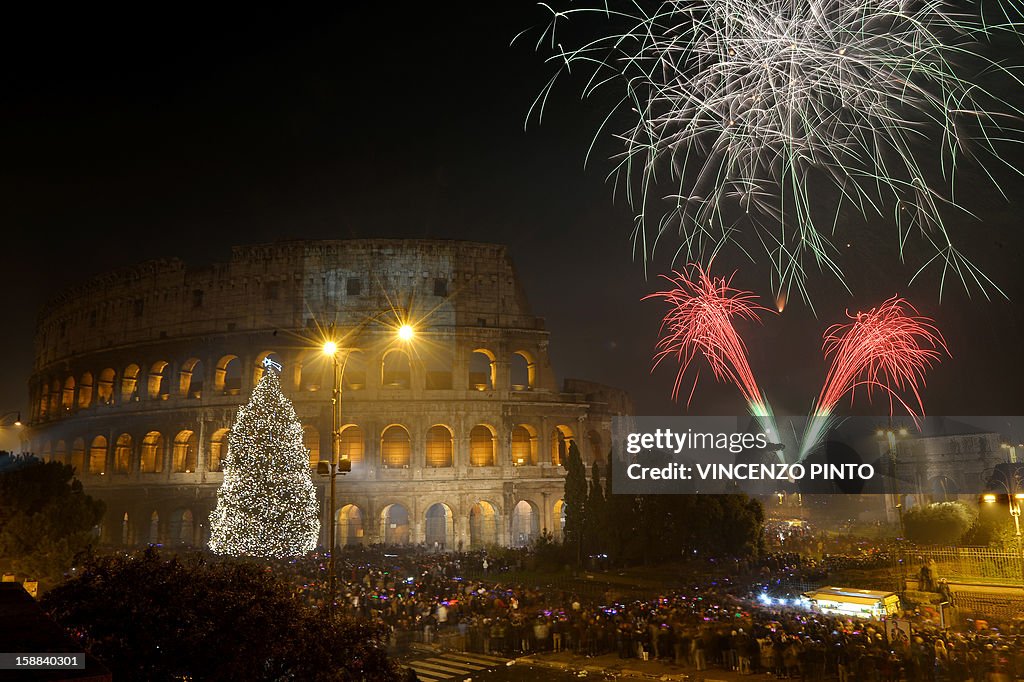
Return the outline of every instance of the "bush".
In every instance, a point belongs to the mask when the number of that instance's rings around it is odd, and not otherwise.
[[[960,502],[941,502],[911,509],[903,516],[907,539],[917,544],[938,545],[957,544],[974,524],[975,516],[967,506]]]

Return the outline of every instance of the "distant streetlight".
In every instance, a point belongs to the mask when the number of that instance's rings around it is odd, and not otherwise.
[[[329,592],[328,609],[333,609],[336,591],[336,549],[335,545],[336,525],[336,477],[351,472],[351,462],[347,457],[341,458],[341,436],[339,428],[341,422],[342,376],[351,353],[346,353],[343,361],[339,360],[340,350],[339,343],[335,340],[333,324],[329,336],[322,346],[323,354],[331,358],[333,366],[333,375],[331,399],[332,407],[331,455],[330,461],[319,461],[317,465],[317,474],[329,477],[329,555],[328,572]],[[398,314],[389,310],[380,312],[359,324],[349,335],[357,336],[371,323],[388,314]],[[407,323],[402,323],[396,331],[396,335],[403,343],[411,340],[415,334],[413,327]]]

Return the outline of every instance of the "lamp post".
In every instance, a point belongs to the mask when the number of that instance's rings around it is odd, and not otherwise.
[[[993,480],[997,480],[999,484],[1006,492],[1008,503],[1008,511],[1014,523],[1015,537],[1022,585],[1024,585],[1024,542],[1020,524],[1021,506],[1024,501],[1024,492],[1019,473],[1015,471],[1008,471],[1006,477],[999,477],[1005,480],[990,479],[990,486]],[[982,497],[983,502],[994,505],[998,500],[996,493],[985,493]]]
[[[887,457],[892,488],[892,499],[899,519],[899,536],[896,542],[896,557],[897,567],[896,578],[898,582],[897,591],[902,598],[906,588],[906,561],[902,551],[905,534],[905,526],[902,501],[898,479],[896,462],[897,438],[907,436],[907,428],[894,428],[890,417],[887,428],[878,430],[877,434],[879,438],[884,438],[887,444]]]
[[[351,472],[351,461],[347,458],[341,458],[340,434],[342,386],[341,379],[351,353],[346,353],[343,362],[339,360],[339,345],[332,325],[327,339],[322,346],[323,353],[332,359],[332,391],[331,395],[332,417],[331,442],[331,459],[327,462],[320,460],[317,465],[317,474],[329,477],[329,551],[328,574],[329,591],[328,608],[333,611],[336,591],[336,553],[335,549],[336,521],[336,477]],[[413,327],[404,321],[396,330],[396,337],[403,342],[410,341],[415,334]],[[367,325],[387,314],[397,314],[392,311],[384,311],[365,320],[352,331],[351,335],[356,336],[364,330]]]
[[[24,425],[21,419],[21,411],[11,411],[0,416],[0,429],[4,428],[8,426],[12,426],[20,432]],[[18,446],[23,452],[24,450],[23,441],[20,434],[18,436]],[[14,417],[14,420],[8,424],[7,421],[10,417]]]

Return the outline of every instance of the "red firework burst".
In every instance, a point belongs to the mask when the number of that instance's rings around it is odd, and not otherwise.
[[[852,322],[832,325],[825,331],[823,349],[826,359],[831,358],[831,364],[814,413],[820,415],[830,414],[836,405],[845,395],[850,394],[851,405],[856,388],[866,386],[869,401],[876,388],[888,393],[891,414],[895,403],[899,403],[913,416],[919,416],[908,402],[916,403],[917,409],[922,416],[924,411],[919,389],[925,385],[924,374],[945,355],[949,355],[945,340],[930,318],[918,315],[918,311],[904,299],[894,296],[870,311],[847,316]],[[908,393],[913,396],[912,400],[900,396]]]
[[[773,312],[754,302],[755,294],[730,287],[732,277],[711,277],[699,264],[689,264],[682,272],[676,271],[673,276],[660,275],[672,284],[672,288],[647,295],[644,299],[661,298],[672,306],[663,319],[654,359],[655,368],[668,357],[676,358],[679,366],[673,389],[673,398],[678,398],[684,374],[698,354],[705,357],[718,381],[734,383],[753,410],[764,409],[765,402],[748,363],[746,347],[733,326],[734,319],[760,321],[760,311]],[[691,389],[687,403],[692,399],[699,375],[699,370]]]

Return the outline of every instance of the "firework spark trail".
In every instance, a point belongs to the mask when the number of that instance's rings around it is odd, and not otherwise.
[[[721,382],[730,382],[736,385],[754,415],[767,416],[770,411],[749,366],[746,347],[733,326],[734,319],[760,321],[760,311],[772,312],[756,303],[754,294],[731,287],[731,278],[712,277],[699,265],[691,264],[673,276],[661,275],[672,284],[672,288],[648,295],[644,299],[661,298],[671,305],[670,310],[664,315],[654,361],[655,368],[667,358],[675,358],[679,364],[672,395],[678,399],[684,375],[698,355],[702,355],[708,362],[716,379]],[[687,404],[692,400],[698,377],[694,377]]]
[[[634,242],[646,259],[663,236],[678,233],[678,258],[707,262],[727,244],[763,247],[772,265],[773,288],[795,288],[807,299],[806,282],[810,265],[842,278],[835,232],[840,210],[849,205],[862,215],[893,213],[900,256],[913,230],[934,253],[914,276],[933,263],[941,266],[940,296],[948,274],[985,293],[998,288],[956,248],[940,214],[952,205],[955,176],[960,157],[977,157],[978,150],[1011,168],[999,155],[997,145],[1008,139],[1019,142],[1019,110],[979,86],[976,74],[984,70],[1014,86],[1022,85],[1010,68],[979,55],[974,48],[998,33],[1018,33],[1022,25],[1006,12],[984,14],[980,3],[970,2],[954,7],[944,0],[663,0],[651,12],[635,1],[557,11],[544,4],[554,17],[536,44],[549,43],[560,69],[542,90],[534,106],[539,116],[560,74],[576,70],[588,74],[584,97],[609,86],[624,85],[624,94],[595,137],[595,142],[619,111],[632,121],[615,135],[624,148],[613,174],[638,213]],[[560,25],[588,14],[623,27],[574,49],[562,46]],[[829,201],[812,205],[812,198],[831,185]],[[982,162],[981,169],[995,185],[995,176]],[[933,164],[942,182],[927,177]]]
[[[919,389],[925,384],[924,373],[949,353],[945,341],[931,319],[917,314],[917,310],[904,299],[894,296],[876,308],[849,316],[850,323],[831,325],[824,334],[823,352],[831,361],[827,376],[813,412],[801,446],[801,457],[806,456],[818,443],[831,421],[836,405],[848,394],[852,403],[857,389],[865,386],[869,401],[877,388],[888,395],[890,415],[898,403],[915,419],[925,413]]]

